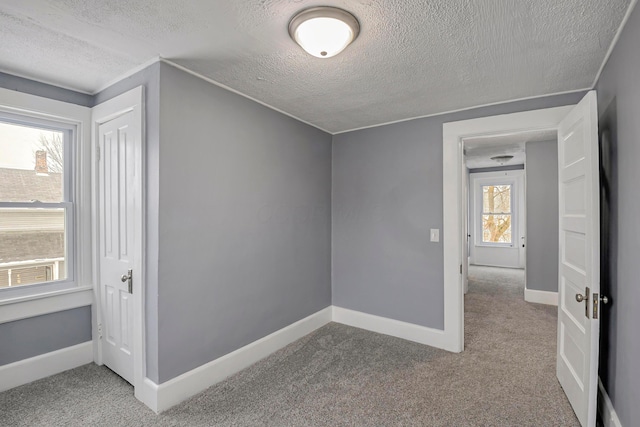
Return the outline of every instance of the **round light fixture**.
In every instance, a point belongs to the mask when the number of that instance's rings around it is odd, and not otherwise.
[[[507,162],[514,158],[514,156],[512,155],[502,155],[498,156],[495,156],[490,158],[490,159],[502,164],[503,163]]]
[[[317,58],[329,58],[335,56],[347,47],[358,36],[360,29],[357,19],[347,11],[337,8],[325,6],[326,7],[316,7],[304,10],[293,17],[289,24],[289,35],[306,51]]]

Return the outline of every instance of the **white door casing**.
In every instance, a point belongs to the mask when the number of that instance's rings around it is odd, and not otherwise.
[[[596,405],[598,382],[599,316],[594,318],[594,299],[600,296],[599,220],[598,143],[596,92],[590,91],[559,125],[558,133],[559,187],[559,285],[557,363],[557,376],[582,426],[596,426]],[[576,294],[586,296],[586,288],[590,289],[588,300],[581,302],[576,301]]]
[[[444,298],[445,302],[444,325],[444,335],[448,350],[458,352],[464,349],[464,317],[463,281],[459,269],[466,240],[462,227],[461,209],[464,205],[464,195],[462,181],[464,163],[463,140],[468,137],[494,135],[508,135],[537,130],[556,130],[559,123],[574,106],[558,107],[492,116],[447,123],[443,123],[443,237],[444,273]]]
[[[145,373],[143,306],[144,296],[144,175],[143,87],[138,87],[92,108],[92,129],[94,153],[93,198],[94,237],[96,244],[96,324],[94,328],[94,358],[98,364],[105,364],[133,385],[137,399],[144,400],[142,396]],[[132,294],[127,283],[120,279],[130,268],[133,273]]]
[[[465,215],[461,215],[461,229],[466,243],[463,243],[462,248],[463,253],[461,258],[463,285],[463,293],[468,294],[468,275],[470,259],[470,247],[471,243],[469,222],[469,218]],[[469,212],[470,208],[470,173],[468,167],[463,167],[463,174],[461,184],[462,182],[464,196],[462,200],[462,212]]]

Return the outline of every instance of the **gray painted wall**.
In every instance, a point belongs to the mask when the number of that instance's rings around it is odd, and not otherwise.
[[[96,105],[138,86],[144,86],[146,95],[147,265],[146,314],[147,377],[159,383],[230,352],[330,305],[331,136],[166,65],[154,64],[83,102],[74,100],[82,105]],[[27,341],[59,343],[53,346],[23,345],[18,340],[3,359],[14,361],[91,339],[90,318],[82,317],[76,309],[53,316],[48,329],[37,335],[32,318],[10,323],[12,330],[28,330]],[[69,91],[6,75],[0,81],[13,89],[74,103]],[[57,328],[62,318],[65,325],[73,319],[87,334],[76,334],[76,330]],[[163,109],[163,166],[160,165],[160,105]],[[163,253],[163,293],[158,284],[159,248]],[[160,182],[163,186],[163,229],[159,226]],[[189,268],[191,288],[175,276]],[[160,68],[163,72],[163,101],[160,97]],[[198,293],[199,308],[192,305],[193,293]],[[159,339],[159,326],[164,328],[163,338]]]
[[[0,324],[0,365],[7,364],[89,341],[92,339],[91,328],[91,307],[87,306],[60,312]]]
[[[93,106],[93,96],[43,83],[1,72],[0,73],[0,87],[20,92],[34,95],[70,103],[89,107]]]
[[[163,382],[239,348],[331,305],[330,247],[331,183],[331,135],[299,122],[163,63],[160,74],[160,242],[158,334],[159,350],[159,382]]]
[[[638,260],[640,256],[640,201],[638,186],[640,179],[640,88],[640,57],[638,49],[640,45],[640,11],[637,6],[632,13],[610,58],[597,84],[601,134],[607,132],[610,136],[610,147],[605,148],[606,153],[603,158],[610,157],[610,169],[601,179],[603,186],[603,206],[608,208],[602,215],[605,220],[603,227],[602,293],[611,297],[612,303],[603,307],[601,314],[601,343],[600,376],[623,426],[637,425],[640,418],[640,406],[637,401],[640,394],[640,370],[637,365],[640,358],[640,334],[638,330],[640,323],[640,287],[638,279]]]
[[[444,321],[443,262],[442,240],[448,237],[441,234],[439,243],[429,243],[429,228],[439,228],[442,232],[442,123],[447,122],[566,105],[576,104],[585,93],[569,94],[521,101],[415,120],[336,135],[333,139],[332,260],[333,266],[332,296],[334,305],[442,330]]]
[[[526,287],[530,289],[553,292],[558,292],[559,203],[558,194],[558,163],[557,140],[541,142],[530,142],[526,144],[526,229]]]
[[[146,362],[147,376],[157,383],[158,375],[158,268],[159,259],[158,255],[159,235],[158,231],[159,211],[159,192],[160,120],[160,64],[156,63],[98,93],[95,97],[94,106],[139,86],[144,86],[145,100],[146,168],[145,174],[146,186],[146,257],[145,322]]]

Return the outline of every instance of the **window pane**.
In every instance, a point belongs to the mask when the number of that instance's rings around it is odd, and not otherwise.
[[[491,185],[482,187],[483,199],[483,212],[488,213],[511,213],[511,185]]]
[[[67,279],[65,256],[65,208],[41,209],[30,209],[2,208],[0,212],[0,287],[9,287]]]
[[[512,243],[511,224],[511,215],[505,214],[500,215],[482,215],[482,234],[483,242],[500,243]]]
[[[44,202],[63,202],[64,140],[64,132],[43,129],[4,122],[0,122],[0,202],[29,202],[34,200]]]

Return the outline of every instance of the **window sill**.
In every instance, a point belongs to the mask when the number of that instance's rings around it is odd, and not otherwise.
[[[61,311],[92,305],[94,299],[92,286],[83,286],[74,288],[33,295],[25,296],[2,300],[0,300],[0,324]]]

